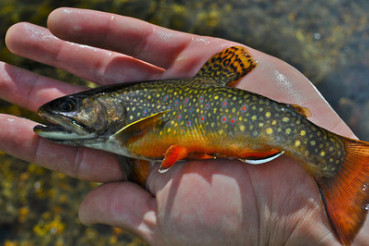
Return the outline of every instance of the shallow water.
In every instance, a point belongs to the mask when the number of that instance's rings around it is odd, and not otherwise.
[[[230,0],[225,3],[219,0],[207,1],[186,0],[168,1],[133,0],[129,1],[81,1],[64,1],[64,5],[95,9],[139,18],[163,26],[182,31],[234,40],[278,57],[293,65],[307,76],[318,88],[343,119],[361,139],[369,141],[369,91],[369,2],[365,0],[329,0],[324,2],[311,0],[283,0],[278,1],[260,0],[249,1],[243,0]],[[0,243],[12,244],[57,245],[105,245],[109,244],[126,245],[130,243],[137,245],[144,244],[141,240],[119,229],[101,225],[89,227],[84,226],[78,222],[78,207],[82,199],[96,184],[76,180],[59,173],[52,172],[1,153],[0,155]],[[28,1],[4,0],[0,2],[0,59],[43,75],[74,83],[86,83],[69,74],[10,54],[3,43],[6,30],[13,24],[20,21],[26,21],[45,26],[47,15],[54,9],[61,6],[61,1],[49,0]],[[38,120],[38,116],[0,100],[0,113],[8,113]]]

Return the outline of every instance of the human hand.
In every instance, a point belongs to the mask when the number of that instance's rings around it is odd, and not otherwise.
[[[298,163],[284,156],[267,164],[256,166],[229,160],[178,162],[166,174],[159,174],[156,167],[151,172],[145,190],[135,184],[121,181],[124,176],[115,155],[92,149],[57,145],[35,135],[32,130],[36,123],[9,115],[0,115],[0,127],[8,131],[0,131],[0,149],[14,156],[69,175],[84,180],[107,183],[90,192],[80,207],[80,219],[85,224],[104,223],[123,228],[142,237],[152,245],[174,244],[179,245],[254,245],[258,244],[293,245],[331,245],[338,244],[330,227],[317,191],[311,178]],[[63,8],[55,11],[50,15],[47,29],[27,23],[20,23],[10,28],[6,38],[7,45],[13,53],[60,68],[101,85],[131,81],[192,77],[209,58],[226,47],[239,44],[225,40],[182,33],[155,26],[135,19],[94,11]],[[257,68],[238,83],[237,87],[261,94],[278,101],[298,104],[309,108],[312,113],[311,121],[338,134],[353,137],[352,133],[305,77],[286,63],[253,49],[247,48],[259,63]],[[0,62],[0,97],[35,112],[39,106],[57,97],[81,91],[86,89],[40,76]],[[365,231],[369,230],[366,223],[354,242],[359,246],[368,240]]]

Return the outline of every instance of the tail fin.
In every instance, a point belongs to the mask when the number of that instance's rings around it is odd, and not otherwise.
[[[332,227],[340,241],[345,245],[349,245],[361,228],[366,218],[366,215],[369,209],[369,143],[345,138],[343,140],[346,151],[346,158],[338,172],[335,176],[327,178],[328,177],[315,178],[318,187],[324,204],[327,216],[329,219]]]

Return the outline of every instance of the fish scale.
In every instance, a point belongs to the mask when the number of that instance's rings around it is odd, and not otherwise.
[[[236,158],[251,164],[261,164],[272,160],[283,154],[291,157],[298,161],[312,177],[318,187],[331,227],[340,242],[347,245],[351,243],[363,224],[369,207],[369,143],[340,136],[324,129],[309,121],[310,111],[306,108],[297,105],[281,103],[257,94],[227,86],[251,72],[258,65],[244,47],[229,47],[210,58],[193,78],[157,81],[136,82],[105,86],[56,99],[40,107],[39,114],[54,124],[47,126],[38,125],[33,129],[37,134],[57,143],[102,149],[125,157],[127,161],[122,166],[128,179],[144,186],[150,171],[149,161],[161,161],[159,171],[163,173],[169,170],[177,161],[195,159]]]
[[[142,83],[131,88],[132,92],[122,93],[126,104],[128,124],[136,121],[142,117],[166,110],[170,110],[161,120],[167,123],[155,127],[151,134],[144,136],[140,142],[131,143],[128,148],[134,149],[132,157],[140,157],[147,156],[147,148],[151,149],[156,152],[150,154],[152,159],[162,159],[167,149],[172,145],[180,145],[194,152],[202,152],[215,157],[225,157],[231,155],[236,158],[243,159],[251,157],[257,158],[257,150],[265,151],[265,143],[281,152],[281,144],[287,145],[282,149],[289,155],[302,155],[299,159],[305,163],[311,163],[319,167],[321,173],[326,171],[325,175],[333,175],[332,171],[337,171],[339,166],[343,161],[342,156],[346,156],[341,142],[333,135],[329,135],[330,141],[326,141],[329,134],[316,127],[302,115],[289,109],[287,105],[280,104],[262,96],[234,88],[215,86],[199,86],[186,90],[182,90],[191,86],[195,80],[174,81],[158,82],[151,82],[149,88]],[[169,140],[159,150],[155,147],[156,139],[159,135]],[[195,138],[202,139],[194,145],[191,140]],[[230,151],[228,145],[238,146]],[[141,148],[144,142],[146,148]]]

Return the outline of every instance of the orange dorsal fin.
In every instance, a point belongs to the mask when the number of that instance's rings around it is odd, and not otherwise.
[[[230,83],[238,80],[245,75],[253,70],[257,65],[257,63],[244,47],[236,46],[232,46],[216,54],[207,61],[196,75],[196,77],[208,78],[212,80],[217,82],[219,85],[224,86]]]
[[[365,220],[369,207],[369,143],[361,141],[353,140],[342,137],[346,151],[346,156],[344,161],[338,172],[332,177],[326,177],[314,178],[318,187],[324,204],[327,216],[329,219],[332,227],[341,243],[345,245],[349,245],[359,231]]]

